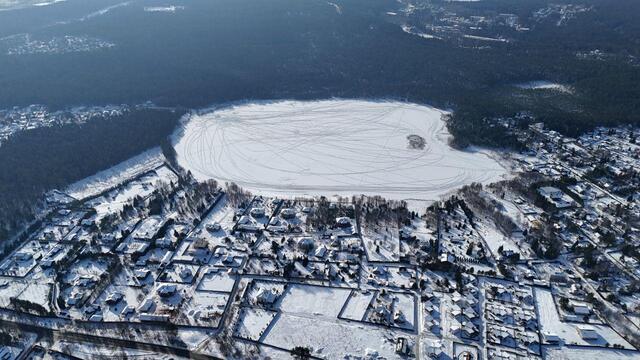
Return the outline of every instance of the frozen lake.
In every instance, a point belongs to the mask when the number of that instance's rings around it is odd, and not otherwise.
[[[444,193],[466,184],[477,182],[485,183],[500,180],[508,173],[502,166],[486,154],[479,151],[461,151],[451,148],[447,142],[449,135],[441,116],[447,112],[432,107],[400,102],[380,102],[353,100],[328,100],[311,102],[289,101],[252,103],[219,109],[190,117],[173,139],[179,163],[201,180],[209,178],[232,182],[254,192],[269,195],[345,195],[358,194],[379,195],[396,199],[435,200]]]

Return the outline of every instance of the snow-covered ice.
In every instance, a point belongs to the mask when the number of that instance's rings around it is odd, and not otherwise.
[[[504,177],[508,172],[486,153],[479,151],[461,151],[451,148],[447,142],[449,135],[442,117],[447,112],[432,107],[402,102],[349,100],[328,100],[311,102],[289,101],[252,103],[224,108],[205,113],[191,115],[174,137],[179,163],[201,180],[212,178],[222,181],[234,182],[247,189],[264,195],[333,195],[374,194],[396,199],[434,200],[444,193],[472,182],[494,182]],[[409,135],[416,135],[424,139],[423,148],[410,146]]]
[[[517,84],[516,87],[526,90],[552,90],[565,93],[571,93],[572,89],[568,86],[544,80],[540,80],[536,81],[533,81],[525,83]]]
[[[138,155],[108,169],[104,170],[70,185],[66,190],[66,193],[78,199],[83,199],[95,195],[119,184],[128,179],[162,165],[164,159],[161,148],[157,147],[146,151]]]

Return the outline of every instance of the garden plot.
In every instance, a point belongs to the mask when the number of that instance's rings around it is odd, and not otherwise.
[[[228,292],[231,292],[236,281],[235,277],[230,276],[226,269],[220,268],[209,268],[203,275],[197,288],[198,291]]]
[[[268,231],[276,233],[305,233],[306,227],[307,213],[311,211],[311,208],[300,205],[294,205],[292,206],[290,201],[288,201],[282,205],[278,213],[272,217],[267,228]]]
[[[397,354],[395,350],[395,339],[400,336],[406,337],[406,333],[358,323],[351,323],[340,321],[323,320],[316,318],[301,317],[289,314],[281,314],[263,338],[263,343],[287,349],[292,349],[297,346],[311,347],[313,355],[329,359],[358,358],[378,358],[374,354],[387,359],[402,359],[401,355]]]
[[[50,284],[31,283],[17,296],[17,300],[35,305],[35,309],[32,305],[24,310],[30,311],[28,310],[35,310],[40,315],[44,315],[51,312],[50,304],[49,300],[52,288]]]
[[[379,291],[371,305],[371,310],[367,313],[366,320],[368,322],[409,330],[415,329],[416,309],[415,297],[409,293],[405,293],[385,291]]]
[[[500,258],[501,254],[498,249],[502,249],[504,252],[511,251],[514,253],[520,253],[520,247],[516,244],[510,239],[505,236],[497,229],[491,224],[491,225],[481,221],[476,224],[476,230],[484,240],[488,247],[490,251],[496,259]]]
[[[318,239],[312,236],[303,236],[293,235],[281,236],[275,235],[270,237],[265,236],[255,249],[255,253],[262,255],[276,255],[290,259],[305,256],[312,258],[322,258],[326,256],[328,247],[328,243],[322,239]],[[316,254],[321,255],[323,256],[316,256]]]
[[[124,286],[135,286],[152,285],[155,281],[159,273],[160,264],[148,264],[143,267],[133,267],[123,266],[120,272],[114,275],[110,284]]]
[[[479,151],[459,151],[448,146],[446,124],[441,118],[446,112],[431,107],[399,102],[379,102],[352,100],[330,100],[309,102],[289,101],[247,104],[219,109],[203,114],[193,114],[173,138],[179,163],[201,180],[212,178],[232,182],[257,193],[294,195],[375,194],[389,198],[433,200],[451,190],[473,182],[494,182],[506,175],[506,170],[490,157]],[[421,147],[411,146],[411,138],[423,139]]]
[[[44,251],[45,251],[45,247],[36,241],[29,241],[18,250],[13,253],[0,264],[0,275],[16,277],[25,277],[37,264],[39,259],[41,259]]]
[[[252,281],[245,292],[245,297],[243,300],[243,305],[252,306],[259,306],[267,308],[271,308],[282,296],[290,285],[282,282],[258,281]]]
[[[431,240],[435,241],[436,239],[435,229],[431,229],[426,227],[426,223],[423,219],[418,218],[411,220],[411,226],[404,226],[400,231],[404,234],[405,238],[415,237],[419,243],[429,243]]]
[[[237,248],[229,248],[225,246],[220,246],[215,249],[208,264],[220,267],[231,267],[236,268],[242,265],[246,255],[245,251]]]
[[[235,333],[238,337],[255,341],[259,341],[270,324],[278,313],[257,308],[242,308],[239,321],[237,325]]]
[[[191,300],[186,297],[192,292],[190,287],[180,284],[160,283],[158,282],[151,293],[147,294],[147,296],[141,303],[137,310],[140,320],[147,320],[149,315],[154,320],[162,318],[162,321],[168,321],[177,310],[184,303]],[[184,317],[182,322],[188,322],[188,318]],[[186,315],[183,311],[181,315]]]
[[[145,266],[149,266],[149,264],[158,264],[165,260],[165,257],[171,257],[172,253],[169,249],[163,248],[154,247],[146,252],[147,253],[139,258],[140,261],[145,263]]]
[[[417,276],[415,270],[410,268],[394,266],[374,265],[370,265],[364,269],[366,273],[364,275],[368,277],[368,284],[376,286],[393,287],[403,289],[411,289],[416,282]]]
[[[567,274],[567,269],[557,262],[542,262],[538,263],[534,263],[532,266],[536,273],[536,278],[545,281],[550,281],[551,275],[556,274]],[[573,271],[569,270],[570,275]]]
[[[316,317],[337,318],[350,293],[350,289],[343,289],[306,285],[295,284],[288,287],[287,291],[281,303],[279,308],[281,312],[295,315]]]
[[[584,340],[581,336],[578,330],[578,324],[572,323],[562,322],[557,311],[554,303],[553,296],[549,290],[540,288],[535,288],[534,294],[538,311],[541,333],[551,333],[555,334],[567,344],[594,346],[604,346],[608,343],[609,345],[618,344],[628,349],[633,349],[633,347],[612,329],[608,326],[604,325],[590,324],[589,326],[597,332],[599,338],[592,340]]]
[[[381,227],[375,226],[377,227],[365,227],[363,237],[363,241],[367,254],[368,259],[373,262],[377,261],[384,262],[395,262],[399,261],[400,243],[398,227]]]
[[[191,238],[204,239],[213,248],[224,244],[224,239],[232,236],[228,233],[235,225],[234,217],[235,213],[235,209],[230,205],[226,197],[222,197],[218,202],[198,226],[190,235]]]
[[[369,305],[374,297],[375,293],[374,291],[366,290],[365,291],[353,290],[349,298],[347,303],[342,312],[341,317],[342,318],[358,321],[363,321],[369,306]]]
[[[238,217],[236,225],[236,229],[242,231],[254,232],[266,228],[268,225],[273,212],[280,202],[278,199],[273,199],[269,202],[261,197],[255,197],[251,202],[248,209],[245,213]]]
[[[114,322],[127,320],[134,315],[136,310],[145,297],[145,295],[142,288],[130,286],[121,286],[109,285],[95,302],[95,305],[99,306],[102,310],[103,321],[109,322],[110,321]]]
[[[415,329],[415,322],[416,318],[415,314],[416,306],[415,302],[415,298],[413,294],[405,293],[391,293],[395,296],[394,303],[394,319],[396,326],[405,329],[411,330]]]
[[[247,263],[245,267],[245,273],[249,274],[260,275],[267,275],[280,276],[282,272],[279,266],[274,259],[266,258],[250,258]]]
[[[146,241],[150,241],[160,229],[163,225],[165,221],[161,216],[152,216],[141,221],[131,235],[131,238]]]
[[[92,259],[84,259],[74,262],[67,271],[64,278],[64,283],[73,284],[80,281],[82,279],[91,279],[96,280],[100,278],[100,276],[106,272],[109,266],[109,262],[107,260],[90,258]]]
[[[28,284],[24,282],[20,281],[16,281],[10,280],[0,279],[0,308],[8,308],[11,304],[11,298],[18,296],[26,288]]]
[[[61,241],[69,232],[71,227],[75,226],[76,222],[74,220],[74,224],[70,223],[63,223],[63,225],[48,225],[41,229],[38,233],[33,236],[33,238],[39,241]]]
[[[175,262],[185,262],[201,264],[205,264],[209,262],[213,254],[212,249],[209,244],[208,241],[201,238],[190,238],[181,242],[180,243],[172,259]]]
[[[197,265],[186,264],[173,262],[165,268],[162,274],[158,277],[159,281],[175,283],[190,284],[194,281],[200,267]]]
[[[209,292],[195,291],[191,298],[185,302],[181,309],[181,314],[185,315],[187,319],[187,324],[198,326],[217,327],[224,313],[227,302],[229,299],[229,295]]]

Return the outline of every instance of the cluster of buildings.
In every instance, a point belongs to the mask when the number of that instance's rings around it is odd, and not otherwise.
[[[43,127],[47,127],[73,123],[82,123],[98,116],[117,116],[128,110],[125,106],[109,106],[99,107],[79,108],[67,111],[50,111],[47,107],[40,105],[32,105],[22,108],[18,107],[6,110],[0,110],[0,144],[13,135],[21,131]]]
[[[640,149],[635,143],[637,129],[599,129],[578,139],[569,139],[536,124],[517,134],[533,146],[519,154],[510,154],[510,163],[520,175],[488,186],[473,184],[421,211],[409,210],[405,203],[369,197],[297,198],[254,196],[234,186],[219,187],[215,182],[202,183],[164,162],[125,177],[114,186],[83,195],[56,192],[48,195],[47,209],[18,246],[0,260],[0,321],[67,331],[74,336],[62,345],[59,340],[36,336],[27,343],[28,331],[5,339],[1,350],[15,358],[28,353],[64,353],[69,346],[88,346],[97,335],[103,346],[121,349],[151,342],[162,343],[168,353],[186,352],[222,358],[306,356],[331,359],[337,358],[530,359],[554,359],[581,350],[602,358],[613,358],[614,351],[637,359],[639,310],[638,165]]]

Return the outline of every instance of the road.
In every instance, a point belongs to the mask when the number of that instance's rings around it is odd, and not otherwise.
[[[0,327],[5,328],[19,329],[23,331],[35,333],[42,337],[50,339],[53,341],[60,340],[82,342],[105,345],[116,348],[127,348],[144,350],[199,360],[204,360],[219,359],[219,358],[190,351],[183,348],[178,348],[166,345],[138,342],[133,340],[104,337],[71,331],[46,328],[38,326],[4,320],[0,319]]]

